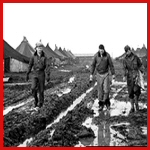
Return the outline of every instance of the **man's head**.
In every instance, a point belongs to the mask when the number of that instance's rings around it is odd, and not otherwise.
[[[99,51],[101,55],[103,55],[105,51],[104,45],[100,44],[99,47]]]
[[[38,51],[36,52],[41,55],[44,47],[45,46],[41,43],[43,42],[37,42],[36,44],[36,48],[34,48]]]
[[[132,51],[131,53],[131,49],[127,44],[124,48],[125,51],[127,56],[131,55]]]

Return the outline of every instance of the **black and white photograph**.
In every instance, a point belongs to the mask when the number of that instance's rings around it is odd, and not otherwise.
[[[148,102],[147,83],[147,58],[148,54],[147,49],[148,23],[148,3],[3,3],[3,37],[4,47],[3,70],[4,74],[3,78],[4,94],[3,106],[4,130],[4,147],[103,147],[122,146],[127,147],[132,146],[137,146],[148,147],[147,128],[148,124],[147,113]]]

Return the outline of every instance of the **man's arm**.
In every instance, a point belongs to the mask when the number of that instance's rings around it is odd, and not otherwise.
[[[26,77],[26,81],[30,80],[29,79],[29,73],[30,73],[33,66],[34,61],[33,57],[32,57],[29,62],[28,71],[27,69]]]
[[[111,58],[109,54],[108,53],[108,58],[110,70],[112,75],[115,75],[115,71],[113,63]]]
[[[123,72],[124,77],[126,77],[128,72],[127,65],[125,59],[123,61],[123,68],[124,74]]]
[[[45,67],[45,73],[47,82],[49,82],[50,78],[51,64],[50,60],[46,58],[45,59],[45,63],[44,61]]]
[[[97,60],[96,62],[96,57],[95,55],[92,63],[91,66],[91,75],[93,75],[95,71]]]
[[[137,62],[139,70],[143,73],[144,71],[144,67],[139,57],[137,57]]]
[[[28,70],[27,71],[28,76],[31,71],[33,66],[34,61],[33,57],[32,57],[29,62]]]

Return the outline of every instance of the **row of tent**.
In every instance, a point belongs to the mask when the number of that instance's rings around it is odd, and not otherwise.
[[[4,40],[4,72],[22,72],[27,71],[28,65],[30,59],[33,55],[35,51],[35,49],[31,46],[26,37],[23,37],[23,40],[17,48],[15,49],[11,46]],[[71,51],[62,50],[60,46],[59,50],[55,44],[55,48],[54,52],[50,47],[48,43],[44,48],[43,50],[47,58],[53,60],[53,61],[56,66],[59,66],[61,64],[66,64],[73,61],[76,58]]]

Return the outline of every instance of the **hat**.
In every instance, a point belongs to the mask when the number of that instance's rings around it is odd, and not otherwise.
[[[124,48],[125,52],[127,52],[128,50],[132,50],[131,49],[127,44]]]
[[[105,50],[104,45],[100,44],[99,47],[99,49],[101,49]]]
[[[36,48],[39,47],[44,47],[44,46],[41,41],[36,43]]]

